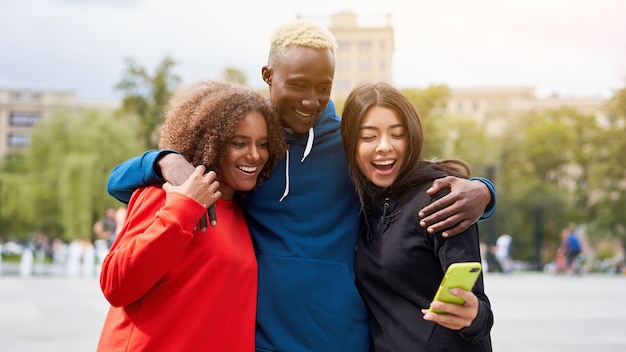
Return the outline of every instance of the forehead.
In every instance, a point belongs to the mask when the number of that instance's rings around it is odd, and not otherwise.
[[[286,53],[280,54],[274,54],[270,59],[270,64],[273,70],[273,75],[284,76],[304,76],[319,77],[323,79],[332,79],[334,75],[335,65],[334,55],[330,49],[317,49],[299,46],[295,46],[287,49]]]
[[[372,127],[381,128],[393,126],[399,126],[404,124],[398,113],[394,110],[384,106],[376,105],[367,110],[367,111],[363,117],[362,122],[362,127]]]
[[[261,135],[265,136],[267,133],[267,124],[266,119],[264,115],[257,111],[251,111],[244,116],[236,125],[233,134],[237,136],[256,136]]]

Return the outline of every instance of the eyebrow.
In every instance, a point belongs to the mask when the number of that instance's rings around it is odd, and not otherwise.
[[[399,124],[395,124],[388,127],[390,128],[401,128],[406,127],[406,125],[402,123],[397,123]],[[367,125],[363,125],[359,128],[362,129],[379,129],[376,127]]]
[[[243,135],[232,135],[234,136],[230,137],[231,139],[240,138],[238,139],[252,140],[253,138],[249,136]],[[269,136],[262,136],[264,137],[260,137],[259,139],[269,139]]]

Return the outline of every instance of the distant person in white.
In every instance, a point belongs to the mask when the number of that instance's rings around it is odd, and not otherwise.
[[[498,237],[496,242],[495,253],[494,252],[495,257],[499,264],[503,273],[507,273],[511,272],[512,268],[512,261],[510,253],[510,249],[512,241],[512,237],[507,234],[503,234]]]

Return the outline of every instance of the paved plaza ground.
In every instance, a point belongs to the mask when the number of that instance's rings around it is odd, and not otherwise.
[[[485,274],[485,290],[491,299],[496,321],[492,333],[494,352],[553,352],[557,351],[576,352],[626,352],[626,276],[586,275],[581,277],[534,273],[516,273],[508,275],[489,273]],[[25,279],[5,272],[0,278],[0,351],[13,352],[82,352],[95,350],[101,326],[108,307],[99,289],[97,278],[34,276]]]

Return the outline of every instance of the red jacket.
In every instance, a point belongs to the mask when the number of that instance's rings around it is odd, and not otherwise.
[[[218,226],[205,232],[193,229],[206,209],[200,203],[179,193],[166,193],[159,187],[148,187],[137,190],[130,201],[124,226],[103,263],[100,282],[103,293],[112,306],[107,314],[97,351],[254,351],[254,345],[257,280],[257,264],[248,228],[237,203],[220,199],[216,204]]]

